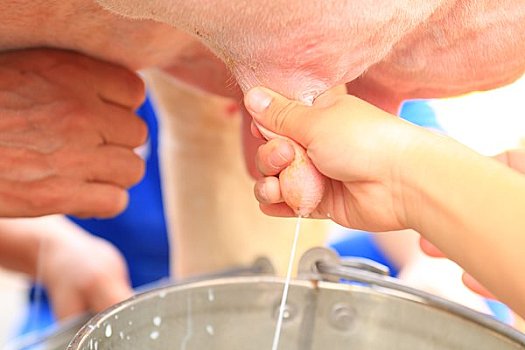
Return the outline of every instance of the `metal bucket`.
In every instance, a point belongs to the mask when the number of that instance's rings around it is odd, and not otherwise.
[[[525,336],[517,331],[484,315],[458,305],[399,284],[386,277],[340,264],[336,265],[310,258],[303,264],[302,275],[309,279],[293,281],[290,288],[286,314],[281,335],[280,349],[294,350],[321,349],[372,349],[376,350],[415,349],[447,349],[500,350],[525,348]],[[126,301],[96,316],[78,332],[67,349],[76,350],[111,350],[222,349],[271,349],[278,308],[284,283],[282,279],[269,276],[246,277],[223,278],[168,287],[150,291]],[[351,280],[360,281],[367,284],[349,284],[319,281],[329,276],[338,280],[341,275]]]

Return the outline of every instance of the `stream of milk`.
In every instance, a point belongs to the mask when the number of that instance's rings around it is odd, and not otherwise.
[[[288,294],[291,277],[292,268],[296,253],[298,240],[300,231],[301,217],[300,214],[297,219],[293,242],[290,255],[287,271],[286,278],[280,305],[279,309],[279,313],[276,327],[273,340],[272,350],[276,350],[278,349],[283,320],[286,303]]]
[[[188,293],[187,300],[187,325],[186,334],[184,338],[182,340],[181,346],[181,350],[186,350],[187,346],[187,345],[193,334],[193,330],[192,309],[192,295]]]

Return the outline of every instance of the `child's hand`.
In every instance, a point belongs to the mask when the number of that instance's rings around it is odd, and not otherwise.
[[[403,193],[399,189],[401,185],[405,159],[412,154],[412,142],[422,130],[395,117],[353,96],[326,94],[318,98],[311,107],[287,99],[266,89],[256,88],[246,94],[245,103],[256,124],[255,129],[265,129],[293,140],[303,147],[316,168],[327,178],[326,188],[318,205],[310,215],[317,218],[330,218],[344,226],[372,231],[382,231],[406,228]],[[259,148],[256,161],[259,169],[265,177],[259,180],[255,187],[256,198],[260,201],[262,210],[267,214],[281,216],[294,216],[294,210],[284,203],[282,193],[288,190],[276,177],[291,164],[298,150],[286,139],[275,138]]]

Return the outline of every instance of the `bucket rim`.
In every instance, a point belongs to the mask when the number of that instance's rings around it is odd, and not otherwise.
[[[401,290],[381,286],[348,284],[323,281],[315,281],[316,287],[312,280],[294,279],[290,282],[292,286],[307,288],[319,288],[349,292],[369,293],[396,298],[415,303],[422,304],[467,320],[473,322],[494,332],[525,348],[525,335],[516,329],[495,319],[490,316],[451,301],[427,293],[417,295]],[[199,281],[193,281],[161,286],[135,295],[128,299],[116,304],[92,317],[87,323],[82,326],[69,343],[67,350],[81,349],[88,335],[103,324],[109,318],[120,311],[129,308],[138,303],[154,298],[158,298],[161,293],[168,294],[188,290],[218,286],[223,286],[245,284],[275,284],[284,285],[285,279],[277,276],[241,276],[237,277],[225,277]],[[429,294],[431,298],[425,296]]]

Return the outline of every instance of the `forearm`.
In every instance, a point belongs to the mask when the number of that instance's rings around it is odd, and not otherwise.
[[[521,266],[525,260],[525,177],[491,159],[482,156],[450,139],[439,136],[425,138],[413,151],[406,153],[411,160],[404,174],[408,191],[404,193],[408,225],[415,229],[431,241],[449,257],[457,262],[502,300],[523,315],[525,311],[525,283],[517,273],[517,266]]]
[[[64,217],[58,215],[39,218],[23,219],[0,219],[0,265],[8,269],[27,274],[32,277],[36,277],[38,266],[38,258],[43,249],[49,248],[57,240],[65,239],[64,234],[71,237],[76,234],[72,228],[73,224],[68,222]]]
[[[31,276],[35,276],[39,250],[43,241],[41,235],[28,224],[29,219],[0,219],[0,265],[8,269],[27,274]]]

